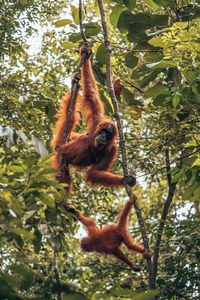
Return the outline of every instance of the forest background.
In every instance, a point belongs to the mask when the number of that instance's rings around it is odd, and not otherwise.
[[[111,257],[82,253],[79,247],[79,241],[86,233],[74,217],[61,206],[67,200],[89,217],[95,217],[100,227],[116,221],[118,213],[128,198],[125,190],[100,187],[93,189],[85,184],[84,175],[71,168],[74,184],[72,193],[66,195],[62,186],[52,180],[50,162],[51,155],[50,143],[55,122],[55,115],[60,100],[70,85],[71,75],[75,72],[79,62],[78,48],[84,43],[80,34],[78,4],[68,1],[0,0],[0,118],[1,122],[0,137],[0,299],[133,299],[137,300],[162,299],[200,299],[199,277],[200,239],[199,223],[200,215],[200,58],[200,1],[173,0],[105,0],[104,4],[111,45],[111,63],[113,76],[120,76],[123,87],[121,93],[117,98],[126,145],[128,169],[130,173],[134,170],[139,184],[134,188],[145,226],[142,230],[134,209],[130,217],[129,230],[135,241],[143,243],[144,232],[153,256],[152,262],[147,262],[138,255],[128,254],[131,260],[142,266],[142,271],[136,274],[123,264]],[[83,26],[86,37],[92,44],[92,65],[107,115],[114,120],[115,114],[106,83],[106,62],[104,37],[98,5],[100,1],[88,0],[83,3]],[[122,158],[120,148],[118,158],[112,170],[118,174],[122,173]],[[84,132],[85,124],[84,119],[77,128],[79,132]],[[55,207],[55,197],[61,200],[59,207]]]

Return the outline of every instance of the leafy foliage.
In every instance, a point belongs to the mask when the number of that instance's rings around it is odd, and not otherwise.
[[[160,219],[169,191],[169,182],[176,184],[176,189],[166,221],[161,243],[156,284],[156,290],[148,291],[148,272],[145,261],[137,263],[143,266],[143,271],[136,275],[123,265],[109,257],[83,254],[79,250],[78,241],[85,233],[72,215],[62,207],[67,200],[90,217],[95,217],[100,225],[104,225],[115,220],[125,197],[124,189],[118,190],[99,188],[94,190],[84,184],[83,175],[73,170],[74,188],[70,195],[66,195],[62,185],[52,180],[53,170],[50,166],[50,155],[39,157],[52,151],[49,146],[55,120],[54,116],[61,98],[70,82],[71,74],[75,72],[79,60],[78,49],[83,43],[79,30],[78,8],[65,1],[18,1],[1,1],[0,50],[1,77],[0,90],[0,115],[1,123],[0,146],[1,157],[0,180],[0,258],[0,299],[56,299],[57,290],[62,291],[62,299],[153,299],[157,296],[161,299],[197,299],[199,295],[199,252],[200,172],[200,76],[199,67],[200,1],[192,1],[180,0],[177,7],[174,0],[158,0],[130,1],[125,0],[105,1],[112,51],[112,67],[114,74],[120,76],[123,87],[118,100],[123,128],[126,137],[127,161],[130,171],[135,170],[138,180],[137,193],[145,222],[152,252],[154,253]],[[102,99],[105,105],[106,113],[112,117],[113,107],[106,89],[105,62],[105,47],[102,42],[103,34],[97,7],[97,2],[90,0],[83,10],[83,26],[86,37],[93,43],[92,65]],[[135,241],[142,242],[135,213],[132,213],[129,229]],[[61,285],[56,281],[54,256],[57,252]],[[113,169],[119,174],[121,168],[121,153]],[[85,125],[84,119],[78,126],[78,131],[83,132]],[[170,169],[166,169],[166,153],[169,153]],[[60,204],[55,206],[55,199],[59,199]]]

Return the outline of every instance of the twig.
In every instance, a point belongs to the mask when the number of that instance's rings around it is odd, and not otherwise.
[[[139,88],[132,83],[124,79],[121,80],[129,84],[130,86],[134,88],[141,93],[144,94],[144,92]]]
[[[139,92],[143,94],[145,93],[132,83],[124,79],[122,79],[123,82],[127,83],[132,87],[139,91]],[[120,61],[120,64],[126,73],[128,73],[126,69],[124,67],[122,63]],[[116,73],[114,74],[118,76],[119,75],[115,72],[113,73]]]
[[[191,153],[189,153],[185,155],[179,156],[181,157],[176,158],[170,162],[170,166],[174,163],[178,161],[178,160],[182,161],[183,158],[190,157],[190,156],[199,152],[200,152],[200,148],[197,149],[197,150]],[[163,170],[164,169],[166,169],[166,166],[162,166],[164,167],[161,167],[155,170],[148,173],[144,173],[138,176],[137,177],[137,178],[142,177],[147,177],[147,176],[155,174]],[[184,164],[186,164],[185,161]],[[171,151],[173,151],[172,149]]]
[[[61,286],[60,277],[58,265],[57,260],[57,250],[55,249],[56,247],[55,245],[54,250],[54,268],[55,274],[57,285],[57,300],[61,300],[62,299],[61,295],[60,286]]]
[[[178,23],[180,19],[179,10],[179,0],[175,0],[176,8],[176,20]]]
[[[108,90],[112,101],[115,113],[115,116],[117,123],[119,133],[121,150],[122,152],[122,164],[124,176],[128,174],[128,169],[127,165],[126,152],[125,139],[120,118],[118,104],[115,97],[112,77],[111,70],[111,62],[110,58],[111,48],[108,32],[107,24],[106,21],[105,12],[102,0],[98,0],[98,3],[100,11],[102,27],[103,27],[104,39],[106,59],[106,74]],[[138,202],[139,201],[134,201],[134,204],[142,236],[144,244],[145,250],[149,251],[149,244],[147,236],[144,222]],[[149,275],[149,289],[153,288],[153,277],[151,259],[147,259],[147,263]],[[125,185],[126,190],[129,196],[132,194],[131,188],[129,186]]]
[[[119,47],[119,43],[116,43],[117,45],[116,47],[115,43],[111,43],[110,43],[113,48],[115,48],[125,50],[129,52],[142,52],[146,53],[145,52],[149,53],[154,52],[161,52],[161,50],[147,50],[143,49],[139,50],[132,49],[120,46]],[[102,43],[102,44],[105,42],[98,39],[94,39],[93,37],[89,37],[95,42]]]
[[[82,0],[79,0],[79,19],[80,31],[82,38],[84,42],[87,42],[87,40],[84,33],[83,29],[82,20]]]
[[[169,189],[171,185],[171,178],[172,180],[170,171],[171,169],[170,165],[169,150],[167,150],[169,149],[165,150],[166,167],[166,169],[167,173],[166,171],[168,183]]]
[[[112,43],[112,47],[115,48],[125,50],[129,52],[135,52],[135,53],[139,52],[140,53],[141,52],[146,53],[144,52],[149,53],[156,52],[160,52],[160,50],[150,50],[140,49],[142,50],[129,49],[125,47],[119,46],[120,45],[116,46],[114,46],[116,45]]]

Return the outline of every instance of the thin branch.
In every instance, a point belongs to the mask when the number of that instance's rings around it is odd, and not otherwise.
[[[68,128],[72,112],[73,112],[76,98],[80,87],[79,84],[78,80],[72,81],[71,97],[69,107],[67,114],[66,124],[65,125],[63,134],[62,145],[64,145],[67,139],[67,136]],[[86,53],[83,53],[83,55],[81,59],[76,73],[78,74],[77,79],[80,78],[81,74],[81,67],[86,57]],[[58,171],[57,178],[58,182],[60,182],[60,178],[62,170],[63,160],[63,156],[61,153],[60,159]]]
[[[147,176],[155,174],[167,168],[165,167],[167,166],[162,166],[164,167],[161,167],[157,169],[154,171],[147,173],[142,174],[136,177],[138,178],[143,177],[147,177]]]
[[[139,88],[132,83],[124,79],[121,80],[129,84],[130,86],[134,88],[141,93],[144,94],[144,92]]]
[[[179,0],[175,0],[176,8],[176,21],[179,22],[180,21],[179,8]]]
[[[82,0],[79,0],[79,19],[80,31],[82,38],[84,42],[87,42],[87,40],[83,30],[82,17]]]
[[[72,81],[71,97],[67,114],[67,117],[63,133],[62,140],[62,145],[64,145],[67,139],[68,135],[68,127],[70,122],[71,116],[73,112],[76,98],[80,87],[79,85],[79,81],[81,77],[81,67],[86,57],[86,53],[84,53],[80,61],[75,78]],[[58,253],[56,248],[54,248],[54,266],[55,276],[58,287],[62,286],[61,285],[60,277],[59,272],[57,260]],[[79,0],[79,15],[80,31],[84,42],[87,42],[86,38],[83,31],[82,20],[82,2],[83,1]],[[57,177],[59,183],[61,179],[62,167],[64,161],[63,154],[61,154],[59,162],[59,165]],[[57,300],[61,300],[61,293],[59,289],[58,288],[57,296]]]
[[[165,150],[166,164],[166,169],[167,173],[166,171],[168,183],[169,188],[171,185],[171,176],[170,169],[171,171],[170,165],[169,150],[167,149]]]
[[[176,183],[171,183],[171,174],[169,173],[171,169],[170,167],[170,163],[169,152],[170,151],[166,150],[165,155],[166,155],[165,160],[166,162],[167,176],[169,187],[168,195],[166,200],[164,206],[161,218],[159,225],[157,237],[155,245],[155,248],[153,258],[153,263],[154,283],[154,287],[157,274],[158,258],[159,258],[160,246],[165,223],[168,213],[171,202],[172,202],[176,187]]]
[[[175,162],[177,162],[177,160],[181,160],[181,162],[183,158],[190,157],[190,156],[199,152],[200,152],[200,147],[199,149],[191,153],[189,153],[185,155],[183,155],[178,158],[176,158],[170,162],[170,166]],[[156,171],[150,171],[152,172],[142,174],[136,177],[139,177],[137,178],[142,177],[147,177],[148,175],[152,175],[157,173],[163,170],[164,169],[166,169],[166,166],[162,166],[164,167],[161,167],[155,170]]]
[[[139,50],[132,49],[120,46],[119,47],[119,43],[116,43],[116,46],[115,43],[110,43],[110,45],[114,48],[125,50],[129,52],[142,52],[146,53],[145,52],[149,53],[154,52],[161,52],[161,50],[147,50],[143,49]],[[102,43],[102,44],[105,42],[98,39],[94,39],[93,37],[89,37],[95,42]]]
[[[199,152],[200,150],[200,148],[197,149],[197,150],[193,152],[179,157],[178,160],[182,160],[183,158],[188,157]]]
[[[115,113],[115,116],[117,123],[119,133],[121,150],[122,154],[122,164],[124,176],[128,174],[128,169],[127,165],[126,152],[125,137],[122,128],[121,120],[120,118],[118,104],[115,96],[112,77],[111,68],[111,60],[110,56],[111,52],[111,47],[109,38],[107,25],[106,21],[105,12],[102,0],[98,0],[98,2],[101,18],[102,28],[103,26],[104,39],[106,59],[106,74],[108,90],[112,101]],[[145,250],[149,252],[149,244],[144,222],[138,202],[139,201],[134,201],[134,204],[142,236],[144,244]],[[149,289],[153,288],[153,277],[151,259],[147,259],[147,263],[149,276]],[[125,185],[126,190],[129,196],[132,194],[131,188],[129,186]]]
[[[60,277],[58,265],[57,258],[57,251],[55,246],[54,249],[54,268],[55,276],[57,284],[57,300],[61,300],[62,299],[61,295],[60,286],[61,286]]]
[[[148,53],[157,52],[157,53],[161,51],[159,50],[150,50],[140,49],[142,50],[129,49],[125,47],[124,47],[117,45],[116,47],[114,43],[112,43],[112,47],[115,48],[125,50],[129,52],[133,52],[137,53],[137,52],[141,53],[140,52],[144,53]]]
[[[144,94],[144,92],[136,86],[133,84],[133,83],[121,78],[123,82],[127,83],[128,84],[132,87],[134,88],[141,93]],[[120,64],[126,73],[128,73],[126,69],[125,69],[123,64],[120,62]],[[117,75],[117,76],[119,75],[115,72],[114,71],[115,75]]]

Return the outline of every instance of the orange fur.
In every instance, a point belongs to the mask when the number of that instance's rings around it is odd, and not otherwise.
[[[62,141],[64,129],[66,122],[67,118],[67,114],[69,107],[71,96],[71,92],[69,91],[62,99],[60,107],[56,115],[54,116],[57,118],[57,122],[56,122],[54,131],[55,135],[51,142],[52,150],[53,148],[54,152],[56,147],[62,145]],[[74,109],[72,113],[68,127],[68,130],[66,140],[68,140],[72,131],[76,126],[80,120],[80,116],[78,113],[78,107],[79,109],[78,102],[78,94],[77,97],[75,101],[75,104]]]
[[[72,184],[68,166],[72,165],[78,168],[78,170],[88,168],[86,181],[93,185],[118,186],[123,185],[124,176],[115,175],[109,172],[110,169],[117,155],[117,146],[115,142],[118,135],[118,130],[115,124],[110,120],[105,118],[104,113],[104,107],[100,97],[99,93],[92,71],[90,59],[88,57],[84,62],[81,69],[82,75],[82,112],[86,119],[87,125],[86,133],[80,134],[73,132],[73,130],[79,121],[78,106],[78,95],[77,98],[68,129],[66,143],[62,146],[62,138],[71,96],[70,91],[62,100],[61,106],[56,116],[58,119],[55,126],[55,136],[51,143],[53,150],[57,152],[53,159],[53,167],[58,169],[59,165],[59,158],[61,154],[63,155],[64,163],[62,167],[61,178],[61,182],[68,183],[67,192],[71,192]],[[99,146],[99,137],[109,124],[113,128],[113,132],[110,132],[110,139],[106,138],[106,142],[103,146]],[[80,50],[80,57],[84,51],[85,52],[89,53],[90,49],[87,46],[83,46]]]
[[[102,229],[96,227],[95,220],[84,217],[78,209],[76,212],[76,216],[83,224],[86,228],[88,232],[88,237],[82,239],[81,243],[81,247],[83,251],[88,252],[96,252],[104,254],[109,254],[114,256],[125,263],[135,271],[140,271],[140,267],[134,266],[130,260],[123,253],[120,249],[121,244],[124,243],[128,249],[128,250],[140,253],[145,257],[151,258],[151,252],[146,252],[143,246],[139,244],[134,243],[130,235],[126,230],[128,219],[129,214],[134,201],[137,198],[133,195],[126,204],[123,209],[119,215],[119,219],[117,224],[108,225]]]
[[[121,81],[119,76],[116,76],[113,81],[114,88],[115,94],[116,95],[120,95],[121,93],[122,86]]]

